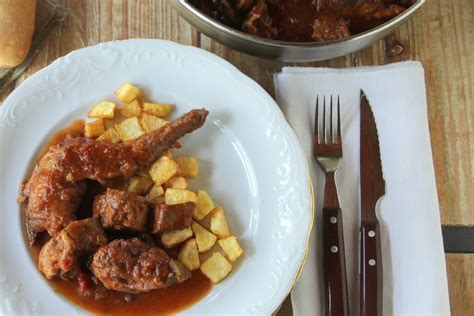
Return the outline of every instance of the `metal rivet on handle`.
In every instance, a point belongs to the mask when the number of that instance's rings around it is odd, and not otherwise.
[[[371,229],[368,233],[369,238],[370,237],[374,237],[375,236],[375,232],[372,230]]]
[[[374,259],[370,259],[368,262],[370,266],[375,266],[376,262]]]
[[[333,253],[337,253],[338,251],[338,247],[336,246],[332,246],[331,249],[332,254]]]
[[[330,223],[334,224],[337,223],[337,218],[335,217],[330,217]]]

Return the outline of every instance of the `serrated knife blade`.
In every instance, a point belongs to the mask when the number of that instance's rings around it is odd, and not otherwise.
[[[373,113],[369,101],[361,89],[360,102],[360,157],[361,205],[361,221],[376,221],[376,205],[379,200],[385,193],[385,182],[383,177],[382,166],[380,156],[380,149],[377,129]]]
[[[377,204],[380,199],[385,193],[385,182],[383,176],[378,133],[372,109],[365,93],[361,89],[360,98],[360,199],[361,215],[360,232],[361,236],[360,241],[360,316],[382,315],[382,282],[383,278],[382,269],[382,261],[380,231],[376,213]]]

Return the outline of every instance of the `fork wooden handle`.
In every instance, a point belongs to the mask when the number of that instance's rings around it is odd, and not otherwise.
[[[361,235],[360,262],[360,316],[371,316],[382,315],[382,279],[383,281],[380,235],[379,225],[378,222],[362,222],[360,231]]]
[[[334,316],[337,315],[348,315],[349,308],[348,303],[346,274],[344,248],[343,230],[341,208],[325,207],[323,210],[323,230],[324,258],[324,273],[326,301],[326,315]]]

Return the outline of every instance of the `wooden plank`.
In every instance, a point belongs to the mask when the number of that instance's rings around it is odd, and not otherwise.
[[[474,254],[448,254],[446,257],[447,268],[451,310],[453,316],[474,315]]]
[[[275,316],[292,316],[293,314],[293,312],[291,300],[291,296],[289,294],[286,299],[284,301],[279,309],[275,314]]]
[[[474,63],[474,2],[469,0],[460,1],[430,0],[409,22],[398,30],[395,35],[405,48],[404,53],[395,58],[387,58],[389,62],[404,59],[413,59],[421,61],[424,65],[427,90],[429,122],[434,162],[441,212],[442,223],[446,225],[474,225],[474,159],[474,115],[472,105],[473,101]]]

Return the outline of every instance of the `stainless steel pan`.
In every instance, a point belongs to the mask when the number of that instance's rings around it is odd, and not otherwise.
[[[290,42],[272,40],[258,37],[239,31],[218,22],[207,16],[192,6],[185,0],[170,0],[172,4],[180,14],[184,18],[201,32],[221,43],[227,46],[245,53],[261,57],[291,62],[303,62],[324,60],[341,56],[357,51],[385,37],[397,27],[403,23],[416,11],[424,4],[425,0],[419,0],[403,13],[391,20],[371,30],[344,39],[333,41],[308,43]]]

